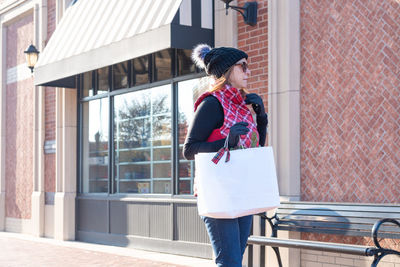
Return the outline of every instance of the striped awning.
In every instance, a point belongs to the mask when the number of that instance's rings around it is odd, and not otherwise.
[[[43,85],[63,87],[75,87],[75,75],[121,62],[168,48],[175,48],[190,49],[197,43],[202,42],[213,43],[213,13],[212,0],[92,0],[79,0],[67,10],[41,55],[35,67],[34,73],[35,77],[35,85]],[[198,17],[199,23],[195,21]]]

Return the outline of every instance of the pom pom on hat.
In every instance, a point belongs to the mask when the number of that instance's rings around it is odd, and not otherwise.
[[[192,59],[196,66],[201,69],[205,69],[206,68],[206,64],[204,63],[204,59],[207,54],[208,53],[210,52],[212,48],[209,45],[205,44],[198,44],[193,50],[192,55]]]

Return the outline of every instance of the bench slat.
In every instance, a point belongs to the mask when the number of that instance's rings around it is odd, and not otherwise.
[[[377,220],[378,222],[378,218],[373,219],[369,218],[355,217],[356,218],[350,217],[339,217],[312,215],[308,215],[290,214],[282,216],[283,215],[278,214],[279,218],[279,221],[294,221],[298,220],[305,221],[313,221],[328,222],[349,223],[355,223],[374,224]]]
[[[248,240],[249,244],[259,245],[263,245],[275,247],[281,247],[294,248],[316,250],[321,251],[341,253],[348,254],[364,256],[370,256],[368,253],[369,249],[374,249],[369,247],[343,244],[337,244],[333,243],[312,241],[300,240],[281,239],[277,238],[273,238],[254,236],[250,236]]]
[[[276,229],[281,230],[300,232],[316,233],[333,234],[339,235],[354,236],[369,237],[371,236],[371,232],[362,231],[355,229],[349,229],[325,228],[301,227],[281,226],[280,226]],[[396,233],[380,232],[378,236],[380,238],[400,239],[400,233]]]
[[[286,221],[295,221],[299,220],[302,221],[312,221],[331,222],[344,223],[353,224],[351,223],[360,224],[367,224],[372,225],[381,218],[374,218],[376,219],[357,217],[340,217],[322,216],[300,215],[286,215],[283,217],[279,217],[279,221],[283,222]]]
[[[285,209],[279,208],[277,212],[278,217],[283,217],[289,215],[311,215],[316,216],[339,217],[358,217],[375,219],[377,220],[383,218],[387,218],[400,219],[400,213],[380,213],[378,212],[374,213],[351,211],[325,210],[327,209],[303,209],[299,210],[293,209]]]
[[[299,227],[309,227],[334,228],[346,230],[347,229],[356,229],[368,232],[370,235],[373,225],[374,224],[368,224],[341,222],[335,222],[313,221],[303,221],[299,220],[295,221],[289,221],[283,220],[278,223],[278,230],[280,226],[289,226],[294,228]],[[384,232],[391,233],[400,233],[399,227],[387,224],[389,225],[382,225],[379,231],[380,233]]]
[[[370,204],[350,203],[346,205],[342,203],[329,203],[323,202],[325,203],[317,202],[281,202],[280,208],[283,209],[287,208],[292,209],[327,209],[349,211],[356,211],[377,212],[400,213],[400,205],[394,204]]]

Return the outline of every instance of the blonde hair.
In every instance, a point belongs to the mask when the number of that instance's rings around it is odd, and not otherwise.
[[[233,69],[234,65],[226,71],[224,75],[223,75],[219,78],[216,79],[214,84],[210,90],[209,91],[210,93],[215,92],[222,89],[226,84],[229,84],[229,78]],[[238,89],[241,91],[242,95],[244,94],[248,94],[249,93],[247,89],[243,88]]]
[[[208,91],[211,92],[215,92],[221,89],[227,84],[228,84],[227,78],[224,76],[219,77],[221,78],[216,79],[214,84],[212,88]]]

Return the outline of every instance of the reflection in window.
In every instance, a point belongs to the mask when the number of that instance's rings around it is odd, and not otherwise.
[[[105,67],[97,70],[98,76],[98,87],[97,94],[107,93],[109,89],[109,67]]]
[[[91,71],[83,74],[83,91],[82,95],[83,97],[92,96],[94,95],[94,86],[92,80],[93,82],[92,76],[93,72]]]
[[[108,130],[109,124],[108,111],[109,107],[108,102],[108,98],[104,98],[83,103],[83,129],[82,137],[83,149],[82,188],[82,192],[86,193],[97,192],[108,192]]]
[[[132,86],[135,86],[148,83],[150,82],[149,77],[149,56],[141,56],[143,57],[136,58],[132,60]]]
[[[171,123],[171,85],[166,85],[146,90],[138,91],[114,97],[114,115],[115,119],[114,124],[115,176],[116,189],[117,193],[171,193]]]
[[[192,51],[190,50],[183,50],[179,49],[177,50],[178,68],[178,74],[179,76],[188,74],[195,73],[196,71],[195,65],[193,63],[191,56]]]
[[[156,53],[155,54],[155,65],[154,70],[155,68],[154,79],[155,81],[159,81],[169,79],[172,77],[172,73],[171,62],[172,49],[166,49],[168,50],[163,50]]]
[[[114,90],[128,87],[128,77],[129,75],[128,62],[122,62],[124,63],[120,63],[113,66],[113,76],[114,86],[113,88]]]
[[[183,158],[182,152],[183,146],[185,139],[188,130],[189,124],[192,120],[194,112],[193,111],[194,104],[200,92],[204,91],[208,84],[208,81],[202,79],[203,83],[202,84],[200,79],[194,79],[192,80],[184,81],[178,83],[178,127],[179,149],[179,157],[178,180],[178,194],[192,194],[193,183],[195,166],[194,161],[190,161]]]

